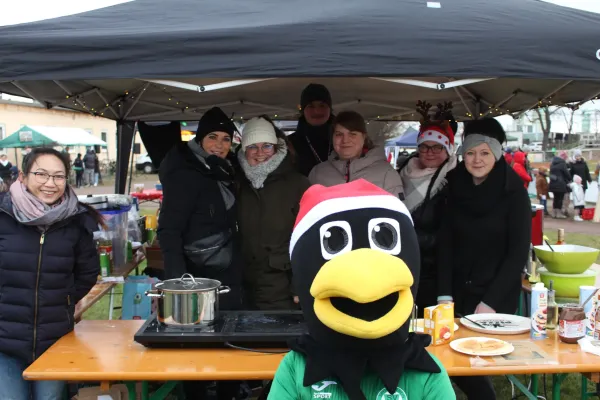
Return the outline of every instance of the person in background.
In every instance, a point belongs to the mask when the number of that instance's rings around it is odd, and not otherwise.
[[[0,178],[5,184],[10,185],[12,182],[12,174],[11,172],[12,164],[8,159],[7,154],[4,152],[0,152]]]
[[[402,180],[404,192],[404,203],[411,214],[420,247],[421,265],[416,302],[418,309],[419,319],[423,317],[424,308],[437,304],[437,242],[446,194],[446,174],[457,166],[457,159],[454,153],[454,131],[446,120],[452,119],[450,115],[440,116],[433,121],[429,119],[429,115],[424,111],[428,118],[422,118],[420,132],[417,138],[418,150],[399,167],[399,173]]]
[[[82,158],[81,153],[78,153],[76,158],[74,162],[73,163],[73,170],[75,171],[76,177],[76,188],[78,188],[82,187],[84,183],[83,180],[84,168],[84,164]]]
[[[533,180],[527,171],[526,166],[526,156],[524,152],[519,151],[514,154],[512,166],[514,170],[523,182],[526,189],[529,187],[529,183]]]
[[[310,184],[318,184],[329,186],[350,182],[362,178],[378,186],[396,196],[401,196],[403,192],[402,181],[397,172],[387,161],[383,147],[376,147],[368,137],[365,120],[359,113],[352,111],[343,111],[334,119],[333,146],[334,150],[326,161],[314,167],[309,176]]]
[[[100,168],[100,162],[98,157],[96,153],[95,156],[94,175],[94,186],[98,186],[98,184],[102,184],[102,180]]]
[[[600,162],[598,162],[596,166],[595,172],[595,176],[596,180],[600,183]]]
[[[570,164],[570,170],[572,178],[574,179],[574,176],[577,175],[582,179],[582,185],[584,192],[588,190],[588,184],[591,184],[592,178],[587,163],[583,157],[581,149],[576,149],[573,154],[574,162]]]
[[[84,175],[85,185],[89,187],[94,184],[94,174],[96,163],[96,158],[95,153],[93,149],[89,149],[86,154],[83,158],[84,171]]]
[[[541,168],[537,171],[536,178],[536,189],[537,197],[540,202],[540,204],[544,206],[544,213],[546,217],[550,215],[547,208],[547,201],[549,193],[548,187],[547,172],[546,168]]]
[[[324,85],[311,83],[303,91],[301,95],[301,115],[295,132],[291,134],[288,138],[295,152],[296,164],[298,171],[307,177],[313,167],[322,162],[326,161],[331,151],[331,132],[333,116],[332,113],[332,101],[331,96],[328,90]]]
[[[157,233],[164,262],[165,279],[179,279],[187,272],[193,276],[218,280],[224,285],[230,287],[230,292],[219,296],[219,308],[224,311],[241,309],[242,261],[239,249],[239,238],[234,182],[234,155],[230,151],[236,127],[227,115],[217,106],[206,112],[200,120],[195,138],[187,142],[182,142],[170,149],[160,165],[159,178],[163,188],[163,202],[160,210]],[[207,383],[190,381],[183,384],[187,398],[205,399]],[[218,382],[219,399],[232,399],[238,393],[239,385],[231,382]]]
[[[585,194],[582,182],[582,178],[578,175],[573,175],[573,182],[570,183],[569,186],[573,195],[573,201],[575,212],[573,220],[579,222],[583,221],[582,216],[583,211],[585,207]]]
[[[513,156],[512,149],[509,147],[507,147],[505,151],[504,156],[505,160],[508,165],[512,165],[513,160]]]
[[[571,175],[568,170],[566,161],[567,155],[566,151],[561,151],[558,156],[554,157],[551,163],[550,170],[550,180],[548,190],[553,193],[553,207],[552,218],[566,219],[567,217],[563,211],[564,205],[564,200],[565,196],[568,192],[568,185],[571,180]]]
[[[456,168],[448,173],[448,195],[438,238],[438,303],[453,301],[456,313],[462,315],[485,313],[501,313],[512,314],[516,313],[521,287],[521,273],[529,255],[531,236],[531,203],[522,181],[502,156],[501,138],[506,135],[483,131],[479,134],[471,131],[462,144],[463,160]],[[495,399],[496,395],[491,380],[486,377],[454,377],[453,379],[469,399]]]
[[[64,156],[56,150],[48,148],[36,148],[28,155],[18,180],[11,185],[9,192],[0,194],[0,275],[0,372],[3,377],[0,399],[11,399],[58,400],[64,397],[65,381],[25,381],[22,376],[24,370],[62,336],[73,330],[75,305],[86,295],[95,284],[100,270],[99,260],[93,237],[99,226],[105,227],[102,216],[93,209],[79,202],[75,193],[67,181],[70,166]]]
[[[253,118],[244,125],[241,146],[238,156],[239,163],[243,172],[238,178],[239,185],[238,198],[238,215],[244,260],[244,291],[247,299],[246,303],[251,309],[268,310],[288,310],[297,308],[298,299],[294,295],[289,250],[290,239],[299,207],[301,197],[310,184],[307,178],[294,169],[291,155],[288,149],[284,133],[277,130],[270,120],[264,117]]]

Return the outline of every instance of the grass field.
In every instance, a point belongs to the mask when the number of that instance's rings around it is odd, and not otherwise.
[[[561,386],[561,399],[579,399],[581,391],[581,374],[570,374],[563,382]],[[83,319],[100,320],[104,320],[108,319],[109,298],[108,294],[83,315]],[[568,243],[582,245],[600,249],[600,235],[596,236],[572,233],[568,233],[566,237]],[[511,399],[511,383],[504,376],[497,376],[492,378],[497,394],[498,400]],[[552,380],[550,376],[546,377],[546,392],[544,392],[544,377],[540,376],[539,389],[540,387],[540,395],[550,399],[552,398]],[[114,299],[115,307],[121,307],[121,295],[123,291],[123,285],[117,285],[115,289],[115,297]],[[115,309],[113,312],[113,319],[119,319],[121,315],[121,309]],[[457,388],[458,400],[464,400],[467,398]],[[520,380],[527,386],[529,377],[525,376],[519,376]],[[594,385],[588,382],[588,391],[594,390]],[[145,261],[140,265],[140,272],[145,268]],[[516,390],[514,394],[519,395],[520,391]],[[600,256],[597,262],[600,263]]]

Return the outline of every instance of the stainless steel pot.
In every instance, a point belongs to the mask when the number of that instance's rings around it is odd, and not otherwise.
[[[168,325],[209,325],[215,322],[218,317],[219,307],[219,295],[230,292],[230,287],[222,286],[220,281],[202,278],[195,278],[189,274],[185,274],[180,278],[167,280],[156,284],[154,289],[146,291],[146,296],[158,298],[158,322]]]

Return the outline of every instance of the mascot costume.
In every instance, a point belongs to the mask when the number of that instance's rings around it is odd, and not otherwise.
[[[438,400],[455,399],[455,393],[443,366],[424,349],[431,341],[430,336],[408,333],[419,274],[420,259],[417,239],[409,212],[398,198],[363,179],[329,188],[314,184],[303,196],[290,244],[290,253],[295,284],[309,333],[290,345],[292,349],[280,364],[268,396],[269,400],[338,399],[363,400]]]

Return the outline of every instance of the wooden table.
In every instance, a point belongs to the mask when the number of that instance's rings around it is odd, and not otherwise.
[[[75,308],[75,321],[78,322],[81,320],[83,313],[87,311],[105,295],[110,292],[111,295],[109,315],[109,319],[112,319],[114,289],[118,283],[116,282],[105,282],[99,281],[90,291],[85,297],[78,302]],[[134,256],[134,260],[125,264],[119,268],[115,269],[111,275],[113,277],[121,277],[126,278],[134,269],[138,268],[140,264],[145,258],[143,252],[137,252]]]
[[[284,354],[262,354],[230,349],[148,349],[132,340],[144,321],[93,321],[85,320],[75,326],[75,330],[62,338],[23,372],[27,380],[100,381],[105,388],[113,381],[144,381],[221,380],[271,380]],[[534,342],[543,350],[557,360],[558,364],[471,368],[470,357],[453,351],[448,345],[431,347],[427,349],[442,362],[450,376],[537,374],[589,373],[589,377],[596,382],[600,381],[600,357],[579,351],[578,345],[564,344],[555,337]],[[486,336],[461,327],[456,333],[455,338],[474,336]],[[530,340],[528,334],[501,337],[508,341]],[[560,392],[560,384],[564,375],[558,375],[554,382],[557,396]],[[143,388],[143,397],[147,398],[147,382]],[[532,388],[533,393],[537,394],[536,388]]]

